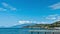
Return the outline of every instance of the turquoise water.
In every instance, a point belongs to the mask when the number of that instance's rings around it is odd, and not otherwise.
[[[32,34],[28,31],[31,30],[43,30],[43,28],[37,28],[33,29],[29,28],[0,28],[0,34]],[[44,32],[40,32],[40,34],[44,34]],[[35,34],[37,34],[37,32],[32,33]],[[47,34],[52,34],[48,32]],[[60,34],[60,33],[54,33],[56,34]],[[44,30],[45,30],[45,29],[44,28]]]
[[[28,28],[0,28],[0,34],[30,34],[29,30],[37,30],[37,28],[34,29]],[[42,28],[38,28],[40,30]]]
[[[0,34],[19,34],[20,33],[19,30],[21,29],[14,28],[16,29],[12,28],[0,28]]]

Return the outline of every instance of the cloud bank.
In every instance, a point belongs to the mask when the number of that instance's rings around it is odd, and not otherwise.
[[[50,6],[48,6],[54,10],[59,9],[60,9],[60,2],[57,3]]]
[[[58,21],[60,21],[60,15],[56,14],[52,15],[50,15],[45,18],[45,19],[49,21],[49,20],[54,22],[51,23]]]
[[[26,24],[24,23],[32,24],[30,23],[40,24],[40,22],[36,21],[27,21],[23,20],[18,22],[21,24]]]
[[[14,7],[8,4],[8,3],[3,2],[1,3],[3,7],[0,7],[0,11],[9,11],[7,10],[12,11],[16,11],[18,9]]]

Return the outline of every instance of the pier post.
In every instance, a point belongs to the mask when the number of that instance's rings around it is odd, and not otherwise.
[[[33,32],[30,33],[33,34]]]
[[[39,32],[37,33],[39,34]]]
[[[46,34],[46,32],[44,33]]]
[[[54,34],[54,32],[52,33]]]

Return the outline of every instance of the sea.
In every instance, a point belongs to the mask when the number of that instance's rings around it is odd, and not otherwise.
[[[37,32],[32,32],[34,33],[29,32],[29,30],[46,30],[43,28],[0,28],[0,34],[38,34]],[[42,32],[38,33],[40,34],[44,34],[46,33]],[[49,32],[47,33],[46,34],[51,34],[53,34]],[[56,34],[60,34],[60,33],[54,33]]]

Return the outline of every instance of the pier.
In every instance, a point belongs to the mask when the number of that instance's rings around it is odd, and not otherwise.
[[[56,34],[56,33],[60,34],[60,30],[30,30],[28,31],[32,34],[34,34],[35,31],[37,34],[41,34],[39,33],[42,32],[45,34],[47,34],[49,31],[49,34],[51,33],[52,34]]]

